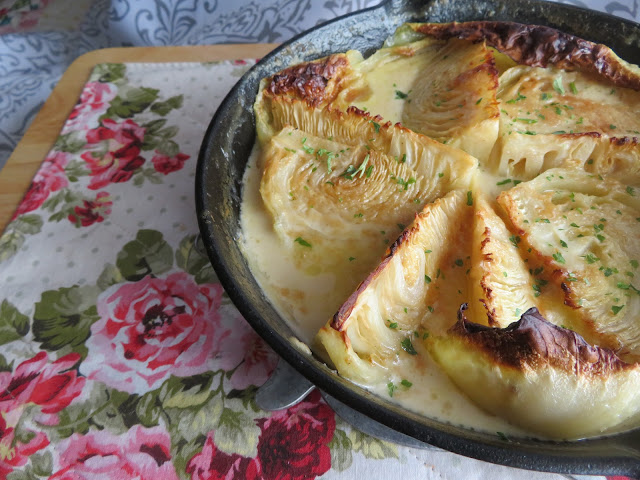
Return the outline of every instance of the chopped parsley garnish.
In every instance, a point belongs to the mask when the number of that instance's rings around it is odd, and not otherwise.
[[[463,265],[463,260],[461,259],[456,259],[454,262],[454,264],[460,267],[464,266]]]
[[[532,124],[537,123],[537,120],[533,119],[523,118],[516,118],[516,121],[522,122],[528,124]]]
[[[614,130],[618,127],[616,125],[610,124],[609,127],[610,129]]]
[[[380,124],[374,121],[371,121],[371,122],[373,125],[376,133],[377,135],[380,131]]]
[[[629,186],[627,186],[626,189],[626,191],[629,195],[634,196],[635,196],[635,191],[633,187]]]
[[[467,191],[467,205],[472,207],[473,203],[472,191]]]
[[[387,320],[389,323],[388,328],[393,329],[397,329],[398,325],[398,323],[396,322],[391,322],[391,320]]]
[[[404,378],[401,382],[401,386],[402,385],[407,388],[409,388],[413,385],[412,382],[409,381],[405,379]]]
[[[399,90],[395,90],[395,99],[399,99],[403,100],[407,98],[408,97],[408,93],[405,93]]]
[[[616,315],[623,309],[625,305],[617,306],[618,305],[613,305],[611,308],[612,311],[614,315]]]
[[[594,255],[590,253],[583,256],[588,264],[592,264],[600,260],[599,259],[599,258]]]
[[[285,146],[285,150],[292,153],[297,153],[297,150],[286,147]]]
[[[417,352],[413,346],[410,338],[406,338],[401,341],[401,346],[404,351],[411,355],[417,355]]]
[[[496,433],[501,440],[506,442],[510,442],[510,440],[503,432],[499,431],[496,432]]]
[[[432,253],[432,250],[428,249],[423,252],[427,253],[425,254]]]
[[[356,213],[355,215],[354,213],[354,218],[359,218],[363,217],[363,214],[361,213]]]
[[[368,153],[358,168],[354,167],[353,165],[349,165],[347,168],[340,176],[342,176],[349,180],[353,180],[358,174],[360,178],[367,173],[367,166],[370,156]],[[370,172],[367,176],[368,177],[370,176]]]
[[[408,190],[408,186],[414,183],[416,183],[416,179],[413,177],[411,177],[406,181],[401,178],[394,178],[396,179],[396,183],[402,186],[403,186],[403,190]]]
[[[562,240],[559,241],[561,242],[559,242],[562,247],[567,248],[568,248],[568,246],[566,242]]]
[[[506,103],[511,104],[515,103],[522,100],[526,99],[526,96],[523,95],[519,92],[518,91],[517,97],[513,99],[507,101]]]
[[[353,261],[357,258],[353,257],[349,257],[348,259],[349,261]]]
[[[543,94],[542,92],[540,99],[543,100],[547,100],[552,98],[552,95],[549,94],[545,92]]]
[[[507,184],[511,182],[511,179],[506,179],[496,183],[497,186],[498,184],[498,186]]]
[[[302,246],[310,248],[312,247],[312,245],[301,237],[297,237],[294,241]]]
[[[428,275],[425,274],[425,283],[431,283],[432,280],[431,279]]]
[[[577,94],[578,94],[578,90],[575,84],[575,82],[570,82],[569,85],[571,91],[574,95]]]
[[[515,248],[518,248],[518,244],[521,242],[521,238],[519,236],[515,235],[511,235],[509,238],[509,241],[513,244]]]
[[[393,395],[395,391],[397,388],[392,381],[387,384],[388,393],[390,397],[393,397]]]
[[[555,77],[553,83],[553,87],[555,91],[562,95],[566,94],[565,93],[564,87],[563,87],[561,78],[559,77]]]
[[[557,253],[552,254],[553,259],[557,262],[563,264],[565,264],[565,260],[561,253],[559,252],[555,252]]]
[[[637,269],[639,265],[638,261],[634,259],[629,261],[630,265],[635,269]]]

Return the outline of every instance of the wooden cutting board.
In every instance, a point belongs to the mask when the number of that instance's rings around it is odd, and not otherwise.
[[[225,45],[191,46],[109,48],[90,52],[79,57],[71,64],[54,89],[33,122],[0,172],[0,235],[3,231],[28,188],[33,177],[46,155],[53,145],[65,121],[76,103],[93,67],[97,64],[108,62],[116,63],[131,62],[199,62],[262,57],[278,44],[230,44]]]

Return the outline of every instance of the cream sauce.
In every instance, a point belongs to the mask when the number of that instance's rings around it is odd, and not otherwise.
[[[356,279],[352,282],[336,281],[334,275],[325,273],[314,275],[298,270],[274,230],[272,220],[263,203],[259,190],[261,175],[260,154],[255,148],[245,173],[241,221],[243,235],[241,247],[258,282],[274,306],[288,322],[301,341],[313,348],[313,340],[317,332],[337,310],[353,290],[346,285],[356,285],[361,279]],[[388,400],[392,391],[392,400],[407,409],[443,422],[492,433],[500,432],[510,436],[526,437],[530,434],[500,418],[483,411],[462,394],[436,364],[425,349],[416,342],[414,347],[419,350],[420,366],[415,357],[403,362],[399,359],[388,366],[388,377],[378,384],[361,386]],[[455,312],[466,291],[458,294],[453,290],[450,308],[439,308],[439,304],[434,304],[434,310],[455,319]],[[441,296],[437,302],[448,300]],[[407,380],[412,386],[407,387]]]

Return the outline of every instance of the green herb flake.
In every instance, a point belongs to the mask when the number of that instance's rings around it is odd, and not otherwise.
[[[568,248],[568,246],[566,242],[562,240],[559,241],[561,242],[559,242],[562,247],[567,248]]]
[[[544,100],[548,100],[552,98],[552,95],[548,93],[544,92],[541,95],[540,99],[544,101]]]
[[[429,276],[425,274],[424,276],[425,278],[425,283],[427,283],[427,284],[432,282],[432,280]]]
[[[454,262],[454,264],[460,267],[464,266],[463,265],[463,260],[461,259],[456,259]]]
[[[552,254],[553,259],[557,262],[561,264],[565,264],[565,260],[561,253],[559,252],[555,252],[557,253]]]
[[[501,440],[506,442],[510,442],[510,440],[503,432],[499,431],[496,432],[497,435],[500,439]]]
[[[408,93],[405,93],[399,90],[395,90],[395,99],[405,100],[408,96]]]
[[[404,351],[411,355],[417,355],[417,352],[413,346],[410,338],[406,338],[401,341],[401,346]]]
[[[467,205],[472,207],[473,203],[472,191],[467,191]]]
[[[537,120],[533,119],[523,118],[516,118],[515,120],[520,122],[528,124],[532,124],[537,123]]]
[[[611,309],[614,315],[616,315],[623,309],[625,305],[618,306],[616,305],[612,305]]]
[[[393,397],[394,393],[397,388],[392,381],[387,384],[387,387],[388,393],[390,397]]]
[[[629,186],[626,187],[626,192],[631,196],[635,196],[635,191],[633,187]]]
[[[635,269],[637,269],[639,265],[639,262],[637,260],[633,259],[629,261],[630,265]]]
[[[405,379],[404,378],[401,382],[401,385],[407,388],[409,388],[413,385],[412,382],[409,381]]]
[[[380,124],[374,121],[371,121],[371,122],[373,125],[376,133],[377,135],[380,131]]]
[[[519,91],[516,98],[512,99],[507,101],[506,103],[511,104],[513,104],[519,101],[526,99],[526,96],[522,95]]]
[[[511,179],[506,179],[496,183],[497,186],[499,186],[507,184],[511,182]]]
[[[569,87],[571,91],[574,95],[576,95],[578,94],[578,90],[574,82],[573,81],[569,83]]]
[[[349,257],[348,259],[350,262],[355,260],[357,258],[353,257]]]
[[[475,104],[477,105],[480,104],[481,100],[482,102],[482,97],[478,99]]]
[[[397,329],[398,325],[398,323],[396,322],[391,322],[391,320],[387,320],[388,323],[389,321],[388,328],[393,329]]]
[[[581,257],[585,258],[585,259],[588,264],[592,264],[600,260],[599,259],[599,258],[594,255],[590,253],[583,256]]]
[[[564,88],[562,84],[562,79],[559,77],[555,77],[553,83],[553,87],[556,92],[562,95],[566,94]]]
[[[294,241],[302,246],[310,248],[312,247],[312,245],[301,237],[297,237]]]
[[[521,239],[519,236],[515,235],[511,235],[509,238],[509,241],[513,244],[515,248],[519,248],[518,245],[521,241]]]

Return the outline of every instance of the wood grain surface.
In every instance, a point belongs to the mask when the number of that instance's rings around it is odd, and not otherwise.
[[[0,232],[3,231],[29,186],[32,179],[46,155],[53,145],[66,119],[76,103],[93,67],[97,64],[108,62],[174,62],[213,61],[231,59],[260,58],[277,46],[277,44],[230,44],[220,45],[177,47],[144,47],[112,48],[93,51],[78,57],[69,67],[56,86],[31,125],[0,172]]]

